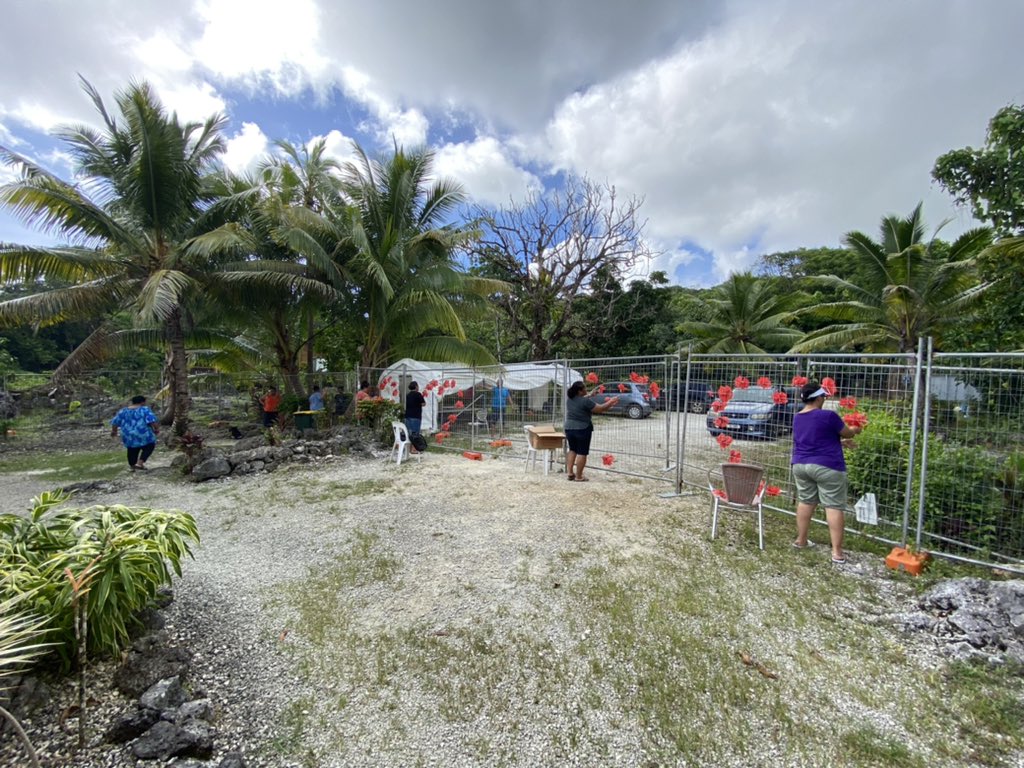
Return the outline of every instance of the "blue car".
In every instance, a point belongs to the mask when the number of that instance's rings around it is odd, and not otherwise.
[[[707,415],[707,429],[714,438],[724,433],[735,437],[773,439],[792,433],[794,415],[801,407],[798,390],[791,388],[782,389],[772,388],[751,387],[745,390],[735,389],[732,398],[722,412],[709,411]],[[784,391],[789,401],[785,404],[775,403],[775,396]],[[716,420],[723,416],[728,423],[723,426],[716,426]]]

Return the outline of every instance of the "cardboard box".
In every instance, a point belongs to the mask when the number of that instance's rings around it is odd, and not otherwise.
[[[531,447],[537,450],[562,450],[565,436],[561,430],[553,425],[539,425],[531,426],[527,428]]]

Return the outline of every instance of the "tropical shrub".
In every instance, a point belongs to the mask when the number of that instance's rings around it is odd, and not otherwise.
[[[89,652],[114,655],[126,646],[141,610],[153,602],[159,587],[170,585],[173,573],[181,575],[181,560],[200,539],[193,516],[182,512],[100,505],[79,509],[62,506],[70,496],[58,491],[44,493],[31,501],[30,516],[0,515],[0,570],[6,577],[0,584],[0,601],[25,593],[26,608],[49,621],[46,642],[52,642],[65,670],[73,666],[75,657],[73,591],[67,572],[77,576],[90,569],[92,573],[88,595]]]
[[[392,443],[394,439],[390,424],[394,421],[403,419],[404,410],[401,404],[379,397],[375,397],[356,401],[356,418],[368,427],[381,443],[388,444]]]
[[[870,426],[855,438],[853,449],[846,451],[846,460],[851,499],[855,499],[868,492],[875,492],[880,516],[893,523],[902,523],[903,503],[908,466],[910,432],[909,421],[884,410],[870,410]]]

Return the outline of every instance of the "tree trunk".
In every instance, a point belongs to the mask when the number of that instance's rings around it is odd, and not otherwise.
[[[180,309],[175,309],[166,321],[165,328],[170,355],[170,389],[173,406],[173,422],[175,434],[182,435],[188,431],[191,400],[189,393],[187,361],[185,342],[181,321]]]

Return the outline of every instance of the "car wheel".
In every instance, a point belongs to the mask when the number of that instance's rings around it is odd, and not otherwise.
[[[643,410],[640,405],[633,404],[627,407],[626,414],[630,419],[641,419],[644,414]]]
[[[689,410],[691,413],[700,414],[706,413],[708,407],[706,403],[701,400],[692,400],[689,404]]]

